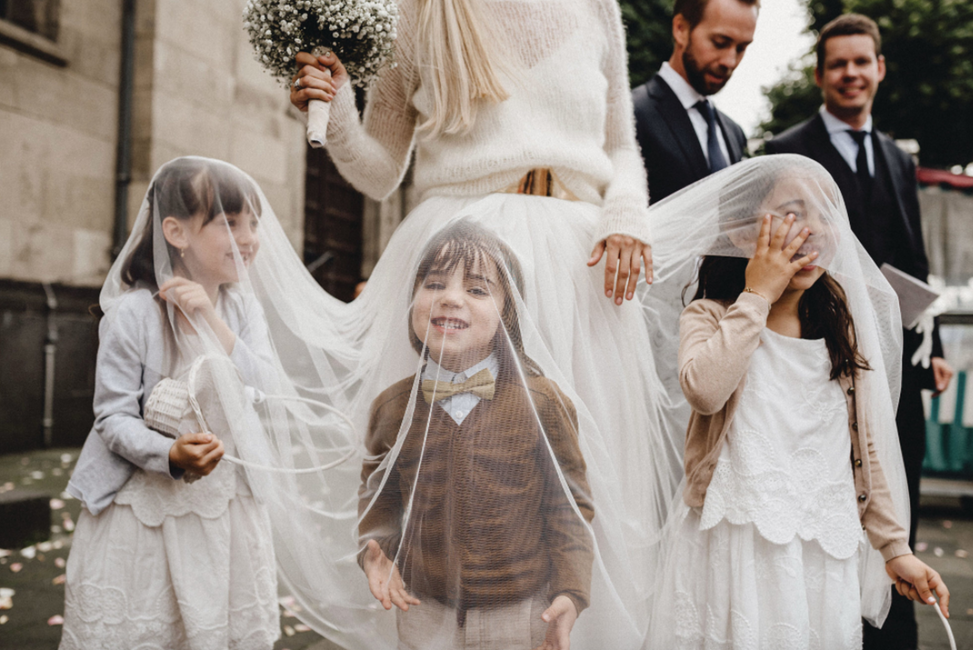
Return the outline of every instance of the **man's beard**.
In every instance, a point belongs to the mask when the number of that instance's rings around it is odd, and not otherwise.
[[[721,90],[729,79],[731,73],[720,71],[726,76],[721,81],[714,84],[709,83],[706,78],[704,72],[692,54],[692,44],[691,38],[682,56],[683,65],[689,84],[700,94],[706,96],[714,94]]]

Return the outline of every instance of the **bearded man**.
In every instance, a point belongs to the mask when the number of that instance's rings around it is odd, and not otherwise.
[[[713,106],[707,98],[723,88],[740,62],[753,39],[759,7],[759,0],[675,0],[672,20],[673,53],[655,77],[633,91],[638,140],[648,174],[650,202],[656,202],[711,173],[740,161],[746,152],[746,138],[740,126]]]

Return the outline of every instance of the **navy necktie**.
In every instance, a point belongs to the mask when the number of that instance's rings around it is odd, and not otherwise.
[[[711,172],[717,172],[727,167],[728,165],[726,160],[719,145],[718,132],[719,127],[716,121],[715,113],[708,100],[704,99],[696,103],[695,107],[706,120],[708,127],[707,150]]]
[[[856,142],[858,146],[858,151],[856,159],[856,174],[862,194],[866,197],[870,195],[872,183],[872,178],[869,170],[866,145],[865,147],[865,140],[869,135],[869,131],[853,130],[849,130],[848,132]]]

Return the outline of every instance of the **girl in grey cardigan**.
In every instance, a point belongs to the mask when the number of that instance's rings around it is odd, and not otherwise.
[[[254,499],[244,474],[220,459],[234,444],[218,408],[206,420],[212,431],[204,431],[189,417],[179,422],[175,439],[150,428],[144,419],[151,392],[164,377],[179,377],[200,354],[228,356],[247,385],[259,387],[261,370],[271,359],[265,321],[257,300],[237,288],[259,247],[260,194],[250,179],[228,163],[185,157],[164,165],[153,179],[131,237],[102,289],[100,335],[94,406],[96,419],[67,490],[84,504],[67,567],[65,619],[61,648],[271,648],[279,634],[276,576],[269,519],[265,507]]]

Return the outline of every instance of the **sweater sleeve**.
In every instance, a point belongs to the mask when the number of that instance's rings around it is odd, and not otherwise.
[[[177,468],[170,474],[169,452],[174,440],[147,427],[142,417],[141,402],[144,390],[143,379],[144,362],[149,343],[145,337],[150,329],[143,312],[156,307],[148,293],[130,295],[113,316],[102,320],[96,370],[95,392],[93,406],[95,418],[94,430],[102,439],[109,450],[144,470],[177,478],[182,477],[182,471]]]
[[[756,294],[742,293],[720,319],[713,310],[713,302],[708,300],[696,300],[685,309],[680,319],[679,377],[681,386],[690,406],[701,415],[711,415],[722,409],[745,376],[751,356],[757,347],[770,310],[769,302]]]
[[[418,85],[418,72],[414,61],[416,30],[415,2],[408,0],[401,3],[395,53],[395,67],[385,69],[369,94],[363,124],[360,119],[355,103],[355,94],[351,83],[347,83],[337,91],[332,103],[327,135],[327,148],[332,160],[343,177],[358,190],[373,199],[380,200],[391,194],[400,183],[407,170],[414,139],[418,114],[412,103],[412,96]]]
[[[865,428],[870,485],[869,500],[862,519],[870,544],[881,553],[886,562],[898,556],[912,553],[908,543],[908,533],[898,521],[888,484],[877,454],[869,424],[866,419]],[[860,411],[859,420],[863,419]],[[859,400],[863,397],[860,393]]]
[[[596,243],[613,234],[629,235],[647,243],[651,243],[646,211],[649,203],[647,179],[643,159],[636,142],[634,112],[629,84],[625,33],[617,0],[598,0],[608,42],[608,48],[602,66],[608,83],[605,134],[605,149],[612,163],[613,177],[606,190],[600,221],[596,228],[595,239]]]

